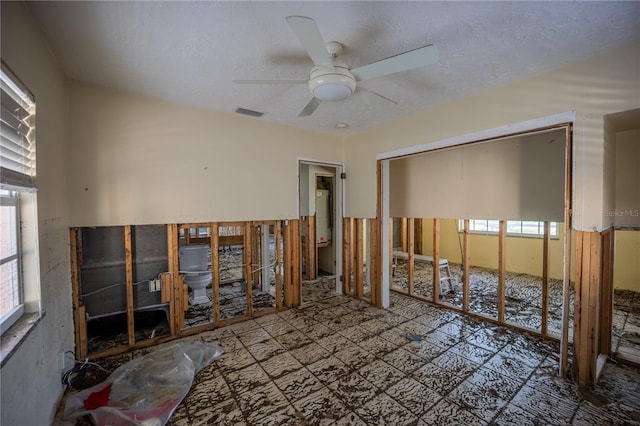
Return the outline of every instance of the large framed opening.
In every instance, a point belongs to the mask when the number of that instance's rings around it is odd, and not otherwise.
[[[572,189],[572,112],[477,134],[454,138],[419,147],[379,155],[379,213],[382,236],[382,306],[388,307],[390,290],[403,293],[494,322],[559,339],[561,343],[560,374],[566,371],[572,316],[571,249],[572,231],[570,213]]]

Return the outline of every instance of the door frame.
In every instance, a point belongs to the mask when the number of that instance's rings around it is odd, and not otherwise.
[[[377,216],[380,220],[381,234],[381,271],[382,275],[380,281],[381,307],[386,308],[390,307],[390,271],[391,267],[390,224],[389,204],[390,198],[390,160],[452,147],[485,142],[491,140],[535,132],[556,127],[567,127],[567,136],[565,150],[565,196],[564,217],[565,223],[563,273],[563,304],[562,327],[560,339],[560,349],[559,372],[563,377],[567,370],[569,339],[568,333],[569,317],[569,290],[571,255],[571,242],[573,198],[575,191],[573,172],[575,168],[575,161],[573,156],[574,146],[573,129],[575,129],[576,115],[575,110],[562,113],[459,136],[404,148],[378,154],[376,158],[379,173],[378,179],[378,189]]]
[[[331,246],[334,252],[335,260],[335,268],[336,286],[335,290],[337,294],[342,294],[343,289],[343,285],[341,273],[342,269],[342,252],[341,248],[342,236],[342,220],[344,216],[344,193],[342,173],[343,173],[343,164],[312,159],[298,157],[296,166],[297,170],[297,218],[300,218],[301,209],[302,191],[301,182],[303,165],[311,165],[334,169],[334,222],[334,240]]]

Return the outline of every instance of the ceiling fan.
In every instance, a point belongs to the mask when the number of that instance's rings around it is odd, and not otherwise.
[[[311,115],[323,101],[339,101],[347,98],[355,92],[365,90],[385,100],[395,104],[396,102],[379,94],[357,86],[357,82],[375,78],[436,63],[438,59],[438,52],[436,47],[431,44],[384,59],[359,67],[351,69],[348,65],[335,61],[342,51],[342,45],[337,41],[324,42],[316,22],[311,17],[297,16],[287,16],[286,20],[307,52],[315,66],[311,71],[308,80],[232,80],[239,84],[307,84],[313,97],[297,116],[301,117]]]

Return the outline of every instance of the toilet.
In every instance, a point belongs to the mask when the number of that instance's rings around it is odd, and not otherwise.
[[[210,246],[202,244],[200,245],[189,245],[179,247],[180,273],[184,273],[184,281],[191,291],[188,302],[192,305],[197,305],[211,302],[207,295],[206,287],[212,282],[212,273],[208,269],[208,262]]]

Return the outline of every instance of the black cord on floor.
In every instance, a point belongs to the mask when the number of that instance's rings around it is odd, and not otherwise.
[[[74,362],[73,367],[65,372],[62,377],[62,384],[67,388],[72,387],[70,388],[78,389],[82,386],[87,376],[87,372],[89,368],[97,368],[107,373],[111,373],[98,364],[88,361],[88,358],[83,361],[78,361],[75,359],[75,355],[71,350],[64,353],[66,357]],[[66,355],[70,353],[70,357]]]

